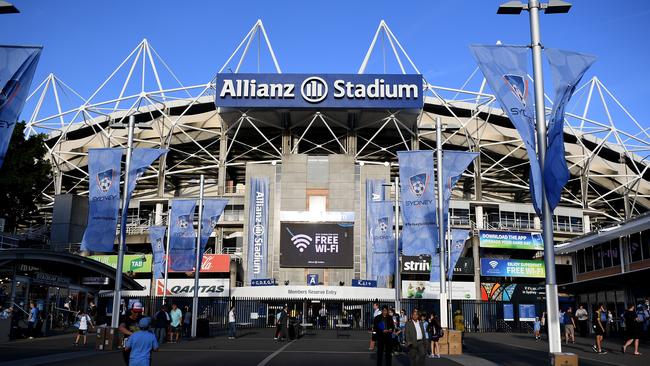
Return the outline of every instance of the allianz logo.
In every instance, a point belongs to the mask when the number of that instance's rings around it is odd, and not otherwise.
[[[376,78],[370,83],[355,83],[342,79],[332,81],[332,96],[336,99],[372,99],[376,100],[397,99],[419,99],[421,86],[414,84],[396,84],[386,83],[383,78]],[[219,94],[219,98],[252,99],[294,99],[296,95],[296,85],[292,83],[260,83],[255,79],[224,79],[222,88]],[[312,76],[304,79],[300,86],[300,96],[309,103],[315,104],[324,101],[330,93],[330,86],[322,77]]]

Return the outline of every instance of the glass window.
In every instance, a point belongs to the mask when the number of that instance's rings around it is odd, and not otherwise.
[[[603,252],[602,244],[598,244],[600,245],[596,245],[593,247],[594,251],[594,269],[597,270],[603,268],[603,255],[602,250]]]
[[[580,217],[570,217],[571,223],[571,232],[583,232],[583,227],[582,218]]]
[[[518,213],[520,212],[516,213],[516,220],[518,227],[522,228],[523,229],[532,229],[533,227],[533,222],[530,218],[530,214],[528,213]]]
[[[650,259],[650,230],[646,230],[641,233],[642,250],[643,252],[643,258],[646,259]]]
[[[611,247],[611,242],[607,242],[602,244],[603,258],[603,267],[606,268],[612,267],[612,253],[613,249]]]
[[[615,239],[610,242],[611,251],[612,263],[613,266],[619,266],[621,262],[619,239]]]
[[[642,260],[642,256],[641,237],[640,233],[637,233],[630,235],[629,244],[630,251],[631,261],[638,261]]]
[[[557,216],[557,230],[559,231],[563,231],[567,232],[570,231],[570,218],[567,216]]]
[[[585,271],[585,261],[584,254],[585,256],[584,250],[581,249],[576,252],[577,272],[580,273],[584,273]]]
[[[593,249],[594,248],[590,247],[585,249],[585,271],[588,272],[593,271],[594,268],[593,263]]]
[[[506,211],[502,211],[500,212],[501,222],[502,226],[510,228],[516,228],[515,223],[515,213],[513,212]]]
[[[452,208],[451,211],[451,217],[450,219],[452,223],[452,225],[461,225],[465,226],[469,225],[469,216],[470,214],[469,209]]]

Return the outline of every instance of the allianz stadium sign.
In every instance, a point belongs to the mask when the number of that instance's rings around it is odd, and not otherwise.
[[[215,103],[217,107],[230,108],[296,108],[312,109],[317,108],[362,109],[421,109],[423,105],[423,80],[420,74],[289,74],[221,73],[217,75]]]

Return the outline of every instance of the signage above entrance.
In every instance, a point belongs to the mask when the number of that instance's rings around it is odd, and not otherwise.
[[[215,103],[217,107],[236,108],[332,108],[355,109],[361,108],[376,109],[421,109],[423,105],[423,78],[418,74],[296,74],[221,73],[217,75]]]

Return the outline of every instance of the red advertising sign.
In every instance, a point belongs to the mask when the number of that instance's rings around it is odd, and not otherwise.
[[[203,257],[201,269],[200,273],[226,273],[230,272],[230,256],[226,254],[204,254]],[[171,272],[177,272],[170,269],[168,270]]]

